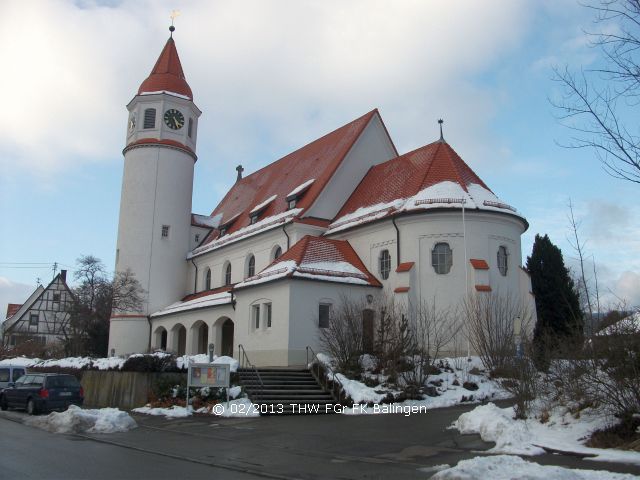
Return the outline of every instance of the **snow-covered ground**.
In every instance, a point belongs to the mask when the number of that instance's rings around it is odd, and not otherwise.
[[[135,420],[129,416],[129,414],[116,408],[88,409],[83,409],[72,404],[65,412],[53,412],[46,416],[31,417],[26,419],[25,423],[29,425],[44,429],[53,433],[105,433],[124,432],[137,427]]]
[[[259,408],[255,405],[247,398],[241,398],[227,402],[219,403],[209,407],[204,407],[194,410],[191,406],[187,407],[173,406],[169,408],[153,408],[149,406],[141,407],[131,410],[136,413],[158,416],[163,416],[168,419],[179,418],[183,418],[194,414],[194,413],[215,415],[222,417],[234,417],[238,418],[255,417],[259,417]]]
[[[517,456],[501,455],[478,457],[468,460],[461,461],[454,467],[441,470],[431,477],[432,480],[505,480],[517,479],[538,480],[629,480],[636,479],[636,475],[615,473],[604,471],[569,469],[561,467],[541,465],[526,461]]]
[[[628,463],[640,465],[640,453],[615,449],[600,449],[587,447],[582,444],[593,431],[606,427],[612,423],[612,418],[590,408],[581,410],[578,419],[565,407],[555,407],[549,411],[549,419],[544,424],[533,415],[528,420],[515,420],[513,408],[500,408],[490,402],[461,415],[452,427],[457,429],[463,434],[479,434],[483,440],[497,443],[489,452],[530,456],[545,453],[544,447],[564,451],[583,453],[594,456],[586,459]]]
[[[394,413],[406,415],[408,411],[420,411],[453,406],[462,403],[476,403],[509,398],[509,394],[502,389],[498,383],[488,378],[483,374],[473,374],[468,372],[482,370],[482,363],[478,357],[472,357],[468,359],[450,358],[442,358],[443,364],[449,365],[453,371],[444,371],[437,375],[429,375],[429,385],[434,388],[438,396],[426,396],[421,400],[410,400],[394,403],[394,409],[377,405],[359,408],[344,409],[343,414],[373,414]],[[345,392],[356,404],[379,404],[389,393],[400,394],[399,391],[390,390],[381,384],[374,387],[369,387],[362,382],[350,379],[336,372],[335,377],[341,382]],[[331,369],[332,365],[331,359],[323,354],[318,354],[318,358],[326,368]],[[474,391],[465,389],[462,385],[465,381],[474,382],[479,388]],[[371,370],[370,359],[365,355],[361,360],[365,369]],[[332,379],[332,374],[327,370],[327,377]]]

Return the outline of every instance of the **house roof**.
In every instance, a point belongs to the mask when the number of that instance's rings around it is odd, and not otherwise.
[[[302,278],[325,281],[382,287],[382,285],[375,276],[371,274],[348,242],[343,240],[331,240],[326,238],[307,235],[298,242],[274,262],[257,274],[236,285],[237,289],[283,278]]]
[[[187,311],[213,307],[232,303],[232,295],[229,289],[216,289],[185,297],[185,299],[174,303],[150,315],[153,318],[179,313]]]
[[[171,36],[167,41],[157,61],[150,74],[139,87],[138,94],[144,94],[164,92],[182,95],[193,101],[193,94],[187,82],[183,71],[174,40]]]
[[[480,209],[515,213],[515,209],[501,202],[489,188],[461,158],[449,144],[443,141],[436,141],[406,154],[372,167],[344,205],[332,223],[329,232],[333,232],[388,216],[397,212],[423,210],[433,208],[461,208],[463,201],[467,209]]]
[[[252,232],[256,226],[250,224],[250,212],[266,202],[258,220],[287,217],[288,205],[286,197],[294,193],[299,196],[296,202],[296,212],[287,221],[299,216],[312,204],[323,190],[360,135],[373,117],[380,114],[375,109],[257,171],[237,181],[214,210],[210,216],[222,215],[220,226],[228,225],[226,235],[220,238],[220,230],[213,230],[200,247],[193,252],[195,255],[216,247],[218,239],[223,240],[228,235],[249,227]],[[260,223],[260,227],[266,227],[270,222]]]
[[[14,315],[22,306],[22,304],[17,304],[9,303],[7,306],[6,319],[8,319]]]

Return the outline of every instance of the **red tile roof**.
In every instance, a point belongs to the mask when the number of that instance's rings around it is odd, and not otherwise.
[[[400,273],[402,272],[406,272],[410,271],[413,267],[414,266],[414,262],[403,262],[405,263],[400,263],[396,269],[396,272]]]
[[[169,38],[149,76],[144,81],[139,87],[138,94],[164,91],[176,93],[187,97],[192,100],[193,98],[192,92],[186,80],[173,38]]]
[[[396,287],[394,290],[395,293],[405,293],[409,291],[410,289],[410,287]]]
[[[483,292],[491,292],[492,290],[491,286],[489,285],[475,285],[475,287],[476,291]]]
[[[481,270],[488,270],[489,266],[485,260],[481,259],[471,259],[469,260],[472,265],[474,269]]]
[[[437,141],[396,158],[372,167],[338,214],[336,218],[353,212],[360,208],[388,202],[413,196],[422,190],[432,185],[446,181],[458,183],[466,191],[469,184],[478,184],[490,191],[486,185],[459,156],[448,143]]]
[[[14,315],[22,306],[22,304],[15,304],[9,303],[7,306],[6,319],[7,319]]]
[[[374,116],[379,114],[376,109],[276,161],[236,182],[211,215],[223,213],[222,226],[231,218],[239,214],[238,219],[228,228],[227,233],[232,233],[250,224],[249,212],[257,205],[274,195],[278,195],[266,208],[260,217],[261,219],[285,212],[288,207],[285,197],[298,186],[311,179],[315,180],[297,202],[296,208],[305,209],[311,205],[322,191],[357,139]],[[217,238],[219,231],[213,231],[203,245]]]
[[[232,285],[228,285],[208,290],[188,295],[182,298],[181,301],[184,302],[198,298],[219,293],[231,291],[233,287]]]
[[[347,240],[335,240],[307,235],[294,245],[290,249],[255,276],[246,280],[246,282],[268,277],[271,271],[274,275],[284,273],[287,264],[293,261],[296,267],[287,273],[284,277],[299,277],[312,278],[316,276],[318,280],[330,280],[326,277],[334,277],[336,282],[343,278],[359,278],[371,286],[381,287],[382,285],[375,276],[371,274]],[[334,270],[330,266],[339,262],[344,262],[359,270],[362,274],[357,274],[346,271],[337,265]],[[283,271],[278,269],[278,265],[283,265]],[[282,274],[275,278],[282,278]],[[242,287],[242,283],[237,286]]]

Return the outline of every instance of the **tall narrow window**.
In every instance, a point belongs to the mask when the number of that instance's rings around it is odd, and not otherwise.
[[[29,319],[29,324],[33,326],[34,326],[38,325],[39,319],[39,314],[37,313],[31,313]]]
[[[255,256],[251,255],[248,261],[247,270],[247,277],[251,277],[255,275]]]
[[[231,285],[231,264],[229,263],[227,263],[225,270],[225,284],[226,286]]]
[[[388,279],[391,267],[391,258],[388,250],[381,250],[379,261],[379,271],[382,279]]]
[[[207,268],[205,276],[205,290],[210,290],[211,288],[211,272],[210,268]]]
[[[161,237],[164,239],[168,238],[169,236],[169,230],[171,228],[167,225],[162,225],[161,233]]]
[[[268,302],[265,306],[266,324],[267,328],[271,328],[272,324],[272,304]]]
[[[192,137],[193,123],[193,119],[191,118],[189,118],[188,123],[188,137],[190,138]]]
[[[452,251],[448,243],[437,243],[432,251],[432,265],[434,269],[437,274],[446,274],[450,271],[452,264]]]
[[[143,124],[144,129],[151,129],[155,128],[156,114],[156,109],[154,108],[147,108],[149,109],[145,109],[144,114],[144,126]]]
[[[279,246],[278,245],[274,252],[274,256],[273,260],[275,260],[279,258],[282,254],[282,248]]]
[[[319,306],[319,328],[328,328],[330,319],[331,304],[321,303]]]
[[[253,324],[255,329],[259,329],[260,327],[260,305],[254,305],[252,306],[252,310]]]
[[[502,276],[506,276],[508,268],[508,257],[507,250],[505,246],[500,246],[497,253],[497,258],[498,268]]]

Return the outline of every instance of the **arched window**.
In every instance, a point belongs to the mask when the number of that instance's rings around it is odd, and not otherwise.
[[[384,280],[388,279],[391,267],[391,258],[388,250],[385,249],[381,251],[379,259],[379,272],[381,276]]]
[[[452,266],[452,251],[448,243],[437,243],[434,247],[432,251],[432,265],[434,269],[437,274],[448,274]]]
[[[273,260],[275,260],[279,258],[282,254],[282,248],[279,246],[278,245],[274,251],[273,256]]]
[[[231,264],[229,263],[226,264],[225,270],[224,283],[226,286],[231,285]]]
[[[154,108],[149,108],[144,110],[144,121],[143,128],[146,129],[151,129],[155,128],[156,116],[156,109]]]
[[[255,275],[255,256],[251,255],[249,258],[247,266],[247,277],[251,277]]]
[[[205,273],[205,290],[210,290],[211,288],[211,271],[208,267]]]
[[[505,246],[499,246],[497,254],[497,260],[498,268],[502,276],[506,276],[508,268],[508,255],[507,250]]]

